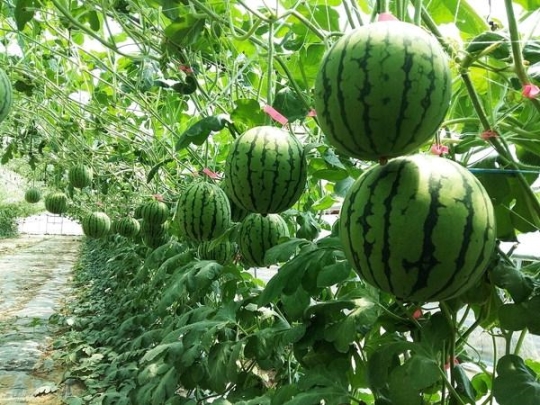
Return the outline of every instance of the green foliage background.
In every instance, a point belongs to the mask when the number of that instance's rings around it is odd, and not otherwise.
[[[505,19],[491,19],[468,1],[416,0],[411,1],[293,0],[250,2],[243,0],[8,0],[0,3],[0,65],[9,75],[17,95],[12,113],[0,126],[2,163],[22,158],[31,182],[70,193],[73,204],[69,215],[78,218],[99,207],[114,218],[131,214],[137,205],[159,193],[172,207],[185,186],[195,179],[221,172],[232,140],[249,127],[273,123],[262,107],[269,104],[284,115],[310,152],[308,188],[296,206],[285,214],[297,236],[268,253],[282,263],[276,276],[265,286],[238,266],[197,260],[187,245],[175,239],[153,252],[113,235],[108,242],[87,241],[78,278],[86,291],[75,307],[76,324],[59,316],[55,320],[66,327],[66,337],[56,344],[65,348],[65,359],[73,375],[84,379],[89,391],[84,398],[71,398],[69,403],[137,404],[218,403],[275,404],[419,404],[490,403],[495,396],[500,405],[531,404],[539,398],[538,362],[517,357],[526,333],[539,334],[538,265],[517,269],[501,251],[475,292],[438,306],[419,309],[394,300],[359,281],[345,261],[335,233],[314,242],[320,229],[331,230],[321,215],[339,204],[348,186],[369,164],[339,156],[326,142],[311,113],[314,81],[322,55],[343,32],[375,20],[379,13],[390,11],[402,20],[421,24],[434,33],[450,56],[454,77],[452,105],[435,143],[448,146],[448,157],[470,168],[484,184],[495,204],[499,240],[515,241],[518,234],[540,229],[540,205],[533,185],[538,177],[540,153],[540,101],[522,96],[524,85],[540,83],[539,1],[535,0],[504,1]],[[482,329],[506,341],[504,357],[493,360],[495,374],[466,343],[471,333]],[[94,187],[80,191],[68,188],[67,171],[75,162],[89,165],[95,173]],[[472,378],[461,365],[473,362],[479,369]],[[465,317],[472,313],[476,322],[465,326]]]

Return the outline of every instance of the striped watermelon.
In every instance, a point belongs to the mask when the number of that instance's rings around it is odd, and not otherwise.
[[[100,238],[108,235],[111,227],[111,221],[109,217],[106,213],[102,212],[93,212],[85,216],[82,220],[82,225],[83,233],[87,236],[93,238]]]
[[[62,192],[50,192],[45,198],[45,207],[48,212],[55,214],[62,214],[66,212],[68,207],[68,198],[66,194]]]
[[[129,217],[124,217],[115,221],[114,224],[115,231],[120,235],[128,238],[135,237],[139,233],[140,229],[140,224],[135,218]]]
[[[212,240],[223,234],[231,225],[231,211],[229,201],[224,191],[218,186],[214,184],[206,182],[195,182],[187,186],[178,199],[175,220],[181,235],[191,240],[200,242]]]
[[[481,277],[494,250],[496,239],[494,210],[489,196],[479,181],[467,170],[453,161],[434,156],[412,155],[391,160],[386,164],[373,167],[358,178],[349,190],[345,198],[340,215],[340,235],[347,259],[365,281],[403,300],[426,302],[444,300],[458,295],[468,289]]]
[[[230,198],[242,208],[250,212],[265,214],[270,213],[279,213],[291,207],[298,199],[305,189],[307,174],[307,167],[306,158],[303,146],[293,135],[279,128],[268,126],[258,126],[247,131],[235,140],[227,157],[225,168],[225,188]]]
[[[32,187],[27,190],[24,197],[26,202],[33,204],[39,202],[41,198],[41,194],[40,190],[34,187]]]
[[[272,214],[264,215],[256,213],[251,213],[241,222],[238,235],[238,244],[242,262],[248,267],[255,267],[268,266],[275,263],[266,262],[264,258],[266,251],[280,243],[281,238],[288,238],[290,235],[287,224],[283,218],[278,214]]]
[[[82,188],[90,186],[92,184],[93,174],[92,170],[88,167],[83,165],[77,165],[70,168],[68,172],[68,178],[69,182],[73,187],[82,189]]]
[[[145,222],[157,225],[162,224],[168,219],[169,215],[169,208],[164,202],[156,200],[152,200],[142,206],[140,213],[141,217]]]
[[[13,89],[9,78],[4,70],[0,69],[0,123],[7,117],[12,107],[13,101]]]
[[[451,95],[451,75],[448,59],[436,39],[425,30],[412,24],[396,21],[385,21],[365,25],[341,37],[327,53],[321,63],[315,84],[314,99],[319,124],[331,145],[344,154],[361,159],[378,161],[410,153],[427,141],[436,133],[448,109]]]
[[[201,242],[198,247],[198,255],[201,260],[213,260],[223,265],[227,264],[232,263],[236,255],[237,249],[237,245],[230,241],[226,240],[219,242],[215,241],[211,241]]]

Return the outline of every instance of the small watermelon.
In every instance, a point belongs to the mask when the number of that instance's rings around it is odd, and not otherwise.
[[[282,238],[288,238],[290,235],[286,221],[278,214],[271,214],[265,215],[253,213],[247,216],[240,224],[238,235],[238,244],[241,257],[243,264],[247,267],[261,267],[275,264],[265,260],[265,255],[268,250],[280,243]]]
[[[194,182],[187,186],[178,199],[175,220],[181,236],[194,241],[200,242],[212,240],[223,234],[231,225],[231,211],[228,198],[224,191],[217,185],[209,182]]]
[[[81,189],[85,187],[89,187],[92,183],[93,177],[93,173],[92,169],[86,166],[82,165],[77,165],[70,168],[68,174],[68,178],[70,183],[73,187]]]
[[[66,194],[62,192],[50,192],[45,198],[45,209],[51,213],[60,215],[66,212],[68,207],[68,198]]]
[[[106,213],[102,212],[92,212],[83,218],[82,222],[82,226],[83,232],[86,236],[93,238],[101,238],[109,234],[111,226],[111,221],[109,217]]]
[[[41,199],[41,193],[39,189],[34,187],[28,189],[25,193],[25,201],[29,203],[34,204],[40,201]]]
[[[236,139],[229,152],[224,170],[225,176],[225,189],[229,197],[240,207],[250,212],[264,214],[281,212],[289,208],[298,201],[306,186],[307,172],[307,163],[303,145],[295,136],[280,128],[268,126],[259,126],[248,130]]]

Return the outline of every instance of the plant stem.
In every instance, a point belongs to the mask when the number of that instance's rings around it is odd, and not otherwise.
[[[505,7],[508,21],[508,27],[514,64],[514,70],[522,85],[525,85],[531,83],[525,70],[522,52],[520,44],[520,37],[512,0],[504,0]],[[531,102],[540,113],[540,101],[536,99],[530,99]]]
[[[527,328],[526,328],[522,330],[519,336],[518,340],[514,349],[514,354],[517,355],[518,355],[522,347],[525,337],[527,336],[528,330]]]
[[[414,20],[414,24],[418,26],[421,24],[422,10],[423,4],[423,0],[415,0],[415,7]]]

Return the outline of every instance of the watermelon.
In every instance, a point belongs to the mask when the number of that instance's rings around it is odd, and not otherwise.
[[[250,129],[237,138],[231,148],[227,157],[224,170],[225,176],[225,189],[232,200],[240,207],[250,212],[264,214],[281,212],[289,208],[298,201],[305,188],[307,176],[307,166],[304,148],[297,138],[286,131],[275,127],[267,126],[258,126]]]
[[[160,236],[168,235],[169,226],[168,221],[162,224],[158,224],[142,220],[140,224],[140,232],[145,236],[152,238],[162,237]]]
[[[362,279],[368,283],[403,300],[415,302],[428,302],[445,300],[459,295],[477,282],[484,272],[493,254],[496,243],[496,235],[494,209],[489,196],[478,179],[462,166],[448,159],[418,154],[393,159],[384,165],[377,165],[362,174],[352,185],[344,199],[339,221],[340,235],[346,257]]]
[[[314,102],[319,124],[329,143],[343,154],[360,159],[378,161],[407,154],[416,150],[436,133],[448,110],[451,96],[451,74],[448,58],[434,36],[416,25],[398,21],[381,21],[360,27],[342,36],[330,49],[321,62],[314,86]]]
[[[77,165],[70,168],[68,172],[68,178],[69,182],[73,187],[82,189],[82,188],[90,186],[92,184],[93,174],[92,170],[88,167],[83,165]]]
[[[100,238],[108,235],[111,227],[111,221],[109,217],[106,213],[97,211],[89,214],[82,219],[82,225],[83,233],[87,236],[93,238]]]
[[[45,207],[48,212],[55,214],[62,214],[66,212],[68,207],[68,198],[66,194],[62,192],[50,192],[45,198]]]
[[[4,70],[0,69],[0,124],[7,117],[12,107],[13,101],[13,89],[9,78]]]
[[[124,217],[115,221],[114,226],[116,233],[122,236],[129,238],[136,236],[140,230],[140,224],[135,218],[131,217]]]
[[[243,264],[247,267],[257,267],[268,266],[274,263],[265,260],[265,255],[268,250],[280,243],[282,238],[288,238],[290,235],[287,224],[283,218],[278,214],[272,214],[264,215],[256,213],[250,213],[240,224],[238,235],[238,245]]]
[[[216,238],[224,233],[232,225],[230,204],[226,194],[218,185],[207,182],[194,182],[187,186],[178,199],[175,220],[182,237],[199,242],[208,241]]]
[[[40,190],[34,187],[32,187],[27,190],[24,197],[26,202],[33,204],[39,202],[41,198],[41,194]]]
[[[198,255],[201,260],[213,260],[223,265],[227,264],[232,263],[236,255],[237,249],[237,245],[231,241],[226,240],[222,241],[209,241],[201,242],[198,247]]]
[[[142,206],[140,213],[142,219],[147,223],[153,224],[157,225],[162,224],[168,219],[169,215],[169,209],[167,205],[163,202],[156,200],[152,200]]]

